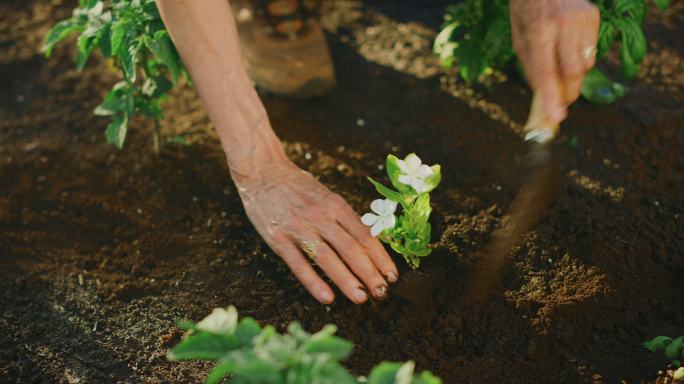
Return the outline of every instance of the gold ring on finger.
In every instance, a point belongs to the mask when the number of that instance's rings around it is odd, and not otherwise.
[[[310,240],[308,241],[301,241],[300,246],[303,251],[310,259],[315,261],[315,260],[317,256],[317,249],[320,242],[319,240]]]

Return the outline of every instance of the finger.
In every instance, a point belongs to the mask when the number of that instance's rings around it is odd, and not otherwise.
[[[546,22],[544,23],[537,23],[530,27],[529,33],[531,37],[529,42],[528,67],[526,70],[531,85],[535,92],[540,94],[542,102],[542,109],[545,115],[554,123],[558,123],[564,119],[566,115],[564,96],[562,89],[562,81],[559,75],[557,60],[557,52],[556,48],[557,44],[558,28],[555,23]]]
[[[593,4],[589,3],[587,4],[588,10],[584,15],[585,21],[584,26],[581,30],[582,36],[582,49],[589,47],[596,47],[598,43],[598,39],[600,24],[600,10]],[[587,71],[595,65],[596,60],[596,56],[595,54],[585,60],[585,67]]]
[[[362,223],[356,213],[347,205],[341,211],[338,222],[366,251],[374,265],[381,274],[385,276],[388,282],[393,283],[397,281],[398,277],[398,271],[395,264],[378,239],[372,236],[368,227]]]
[[[570,104],[578,98],[580,92],[582,79],[586,70],[585,59],[583,56],[583,36],[581,32],[571,20],[561,22],[561,30],[557,48],[557,52],[564,93],[563,98],[566,105]]]
[[[368,297],[367,293],[363,290],[363,286],[360,281],[356,278],[340,258],[325,242],[321,242],[318,246],[317,254],[315,258],[315,262],[338,287],[347,298],[357,304],[361,304],[367,301]]]
[[[291,240],[284,237],[278,239],[271,247],[284,261],[295,276],[310,293],[317,300],[323,304],[331,304],[334,300],[334,293],[328,284],[324,282],[311,266],[309,262],[302,253],[298,247],[293,244]]]
[[[323,237],[343,259],[345,263],[351,270],[364,284],[372,295],[378,299],[384,299],[387,294],[387,283],[377,269],[364,248],[341,227],[336,223],[330,225],[326,225],[320,228],[320,232]]]

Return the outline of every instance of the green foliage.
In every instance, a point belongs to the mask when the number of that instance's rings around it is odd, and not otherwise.
[[[666,358],[670,360],[675,367],[681,367],[684,360],[684,336],[681,336],[675,339],[665,336],[656,336],[654,339],[644,342],[643,346],[653,352],[663,351]]]
[[[79,35],[76,40],[76,67],[80,72],[87,63],[94,50],[98,50],[103,57],[109,59],[121,73],[123,81],[115,84],[102,103],[94,110],[95,115],[108,116],[112,119],[105,131],[106,141],[121,149],[124,144],[129,123],[135,114],[154,118],[157,122],[165,118],[160,105],[181,76],[188,76],[163,24],[154,0],[114,0],[106,3],[101,0],[79,0],[79,6],[74,10],[71,18],[59,22],[46,34],[43,49],[46,56],[50,57],[55,45],[74,33]]]
[[[471,82],[478,81],[485,74],[493,69],[501,69],[515,59],[512,43],[508,0],[466,0],[448,7],[444,26],[436,38],[433,51],[439,56],[441,64],[448,69],[457,63],[460,76],[465,80]],[[646,0],[591,0],[599,8],[601,16],[596,59],[601,60],[617,43],[621,61],[622,75],[629,80],[635,77],[645,56],[647,45],[643,30],[643,26],[647,10]],[[624,87],[616,83],[612,83],[595,67],[592,76],[587,76],[582,87],[582,95],[589,101],[600,103],[612,102],[624,95]],[[670,5],[670,0],[653,0],[662,11]]]
[[[429,245],[431,234],[431,226],[429,222],[431,210],[429,193],[441,182],[441,169],[439,165],[430,166],[431,174],[423,179],[424,184],[419,192],[412,186],[399,180],[404,173],[400,168],[405,167],[411,157],[418,158],[413,154],[409,154],[404,161],[391,154],[386,159],[386,169],[389,178],[396,191],[370,178],[369,180],[380,194],[386,198],[401,204],[402,212],[394,227],[385,229],[380,235],[379,239],[390,246],[396,252],[402,254],[406,261],[414,268],[419,267],[421,258],[429,255],[432,251]]]
[[[303,383],[338,384],[366,382],[352,376],[339,362],[349,356],[353,347],[352,343],[334,335],[337,326],[327,325],[320,331],[314,334],[307,333],[298,323],[294,322],[289,325],[286,333],[280,334],[271,326],[262,327],[250,317],[244,318],[238,322],[235,307],[224,309],[218,308],[198,324],[186,321],[178,322],[181,328],[188,330],[188,336],[172,349],[166,356],[170,361],[187,360],[206,360],[217,361],[216,365],[206,378],[206,383],[218,383],[227,378],[230,383],[276,384]],[[367,382],[377,384],[392,383],[415,384],[441,384],[441,380],[426,371],[414,376],[414,363],[410,362],[405,364],[384,362],[373,370]]]

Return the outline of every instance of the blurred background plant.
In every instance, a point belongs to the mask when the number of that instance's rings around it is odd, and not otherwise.
[[[125,141],[129,123],[134,115],[142,115],[154,119],[155,127],[153,139],[154,150],[158,153],[161,142],[160,122],[164,117],[161,106],[168,93],[181,77],[189,78],[162,21],[154,0],[114,0],[106,2],[99,0],[79,0],[79,6],[73,10],[72,17],[57,23],[48,33],[45,38],[43,48],[46,57],[50,57],[55,45],[76,33],[76,69],[81,72],[94,51],[98,50],[103,57],[109,59],[112,66],[120,73],[123,80],[115,84],[102,102],[94,111],[95,115],[108,116],[111,120],[105,131],[106,141],[121,149]]]
[[[476,82],[494,71],[503,69],[514,61],[519,73],[524,77],[522,67],[516,57],[512,43],[510,14],[508,0],[465,0],[448,7],[443,28],[435,39],[433,49],[445,69],[457,66],[459,75],[467,82]],[[646,54],[647,44],[643,31],[643,27],[648,7],[646,0],[591,0],[599,8],[601,17],[596,57],[597,63],[604,58],[609,51],[614,48],[619,50],[622,76],[627,80],[635,77]],[[581,93],[584,98],[595,103],[611,103],[623,96],[626,88],[621,84],[611,80],[595,66],[587,75],[583,82]],[[670,0],[653,0],[657,7],[664,11],[669,7]]]

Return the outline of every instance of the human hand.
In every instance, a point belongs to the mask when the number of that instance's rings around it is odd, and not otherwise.
[[[559,124],[567,115],[566,107],[579,97],[583,76],[594,66],[600,18],[598,8],[587,0],[510,0],[509,5],[511,15],[513,46],[524,68],[526,78],[534,92],[539,104],[538,108],[550,124]]]
[[[326,304],[333,302],[334,294],[332,290],[313,269],[310,262],[316,263],[352,302],[360,304],[367,300],[368,292],[377,299],[385,298],[388,290],[386,282],[396,282],[398,274],[397,268],[378,240],[371,235],[369,230],[343,198],[327,189],[311,175],[285,159],[259,166],[248,175],[233,175],[247,214],[257,230],[274,252],[282,258],[296,277],[319,302]],[[316,253],[308,261],[305,242],[309,244],[309,253]]]

